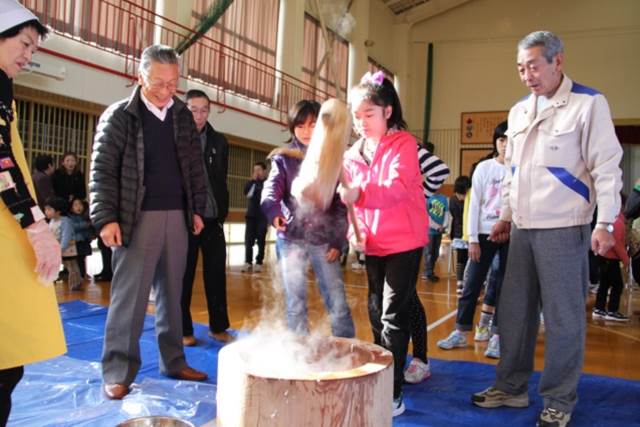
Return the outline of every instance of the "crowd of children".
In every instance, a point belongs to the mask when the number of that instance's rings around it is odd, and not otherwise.
[[[88,278],[86,263],[86,258],[92,254],[92,242],[97,236],[89,218],[88,205],[86,198],[86,187],[84,175],[78,167],[77,155],[73,152],[65,152],[61,158],[61,165],[57,170],[53,166],[53,158],[49,155],[40,155],[35,158],[33,175],[38,203],[43,209],[50,227],[62,247],[62,266],[67,274],[67,281],[70,291],[81,291],[83,279]],[[103,261],[106,266],[105,270],[109,270],[108,261]]]

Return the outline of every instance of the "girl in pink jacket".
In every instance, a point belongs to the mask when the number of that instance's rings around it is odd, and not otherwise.
[[[420,172],[415,138],[404,130],[406,126],[397,94],[392,84],[380,73],[367,73],[359,84],[350,93],[355,130],[362,137],[344,155],[344,173],[347,184],[338,189],[344,202],[353,204],[361,236],[360,243],[351,237],[355,247],[365,253],[369,288],[368,309],[375,343],[388,349],[394,354],[394,366],[393,415],[400,415],[404,410],[401,393],[403,373],[409,338],[409,317],[415,291],[422,249],[428,241],[428,220],[422,187],[422,176]]]

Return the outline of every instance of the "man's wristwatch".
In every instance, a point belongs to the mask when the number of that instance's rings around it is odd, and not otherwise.
[[[610,233],[613,233],[614,229],[613,224],[609,223],[597,223],[595,227],[595,229],[605,230]]]

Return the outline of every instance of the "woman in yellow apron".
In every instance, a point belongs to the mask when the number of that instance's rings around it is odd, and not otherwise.
[[[61,261],[59,245],[49,230],[42,213],[35,201],[34,191],[17,128],[17,119],[13,99],[12,80],[29,61],[41,38],[46,35],[47,30],[32,13],[14,0],[0,0],[0,274],[0,426],[5,426],[11,409],[11,393],[23,375],[23,365],[64,354],[66,348],[54,289],[51,285],[57,276]]]

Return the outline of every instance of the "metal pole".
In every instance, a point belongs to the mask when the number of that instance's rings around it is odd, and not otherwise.
[[[426,82],[425,105],[424,114],[423,137],[423,143],[428,142],[429,138],[431,109],[432,91],[433,63],[433,43],[428,43],[427,69]]]
[[[180,55],[185,51],[208,31],[219,19],[233,2],[233,0],[217,0],[213,2],[208,11],[203,17],[201,21],[195,29],[193,34],[189,37],[183,40],[176,48],[177,53]]]

